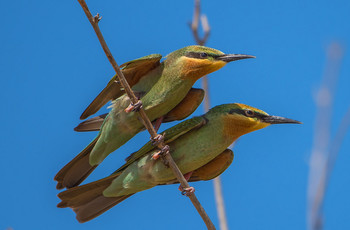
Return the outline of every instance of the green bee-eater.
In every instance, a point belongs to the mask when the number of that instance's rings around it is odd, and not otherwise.
[[[223,67],[229,62],[242,59],[255,57],[254,56],[237,54],[225,54],[220,51],[210,48],[202,46],[189,46],[173,52],[169,54],[164,62],[160,63],[160,56],[153,55],[126,63],[123,70],[128,77],[128,81],[132,83],[133,89],[140,97],[145,111],[151,121],[163,118],[164,116],[170,120],[178,119],[182,116],[184,117],[193,112],[195,108],[199,105],[198,99],[192,100],[188,103],[186,98],[196,80]],[[107,86],[90,105],[86,111],[82,115],[83,118],[95,112],[108,101],[117,97],[113,102],[111,111],[105,118],[98,135],[84,150],[58,172],[54,179],[58,182],[57,188],[61,189],[65,187],[69,188],[78,185],[112,152],[116,150],[144,128],[143,124],[140,119],[137,113],[133,112],[128,113],[124,110],[130,105],[130,100],[124,93],[124,96],[113,78]],[[183,113],[179,115],[176,111],[185,111],[189,111],[184,115]],[[180,104],[187,104],[182,108],[175,108]]]
[[[161,122],[164,123],[173,121],[178,120],[182,120],[186,118],[194,112],[201,103],[204,97],[205,93],[203,89],[191,88],[184,99],[180,103],[164,116]],[[99,131],[103,123],[105,118],[107,117],[108,113],[106,113],[89,119],[79,124],[74,130],[79,132],[94,131]]]
[[[226,104],[217,106],[204,115],[187,120],[165,131],[165,143],[170,146],[170,152],[174,160],[183,174],[190,175],[189,181],[203,180],[212,179],[224,171],[232,161],[233,155],[226,148],[232,144],[239,137],[250,132],[267,127],[271,124],[294,123],[300,124],[300,122],[286,118],[269,115],[261,110],[242,104]],[[63,192],[58,195],[62,202],[58,204],[58,207],[70,207],[76,212],[79,222],[84,222],[94,218],[125,199],[136,193],[153,187],[159,185],[170,184],[176,181],[175,177],[171,169],[164,165],[162,161],[153,159],[152,156],[159,150],[149,142],[138,151],[129,156],[126,163],[110,176],[95,182],[69,189]],[[218,160],[223,157],[228,160],[227,162]]]

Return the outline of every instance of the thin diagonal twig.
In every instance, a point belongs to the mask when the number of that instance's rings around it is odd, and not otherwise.
[[[195,0],[194,5],[194,10],[192,22],[190,26],[193,36],[195,40],[198,45],[205,45],[210,34],[210,28],[208,20],[206,15],[201,15],[200,5],[201,6],[200,0]],[[228,230],[228,227],[224,202],[223,196],[222,187],[220,176],[217,176],[213,181],[217,213],[219,220],[220,230]],[[210,108],[209,85],[207,76],[202,77],[202,86],[205,92],[204,105],[204,111],[207,112]],[[200,38],[199,33],[199,22],[200,22],[204,33],[202,38]]]
[[[322,211],[326,189],[329,182],[330,175],[334,165],[335,160],[347,130],[350,124],[350,112],[348,111],[344,117],[332,143],[330,133],[331,125],[332,110],[338,75],[343,54],[342,48],[339,44],[335,43],[329,47],[325,72],[324,77],[316,98],[317,112],[315,127],[314,141],[310,161],[310,166],[308,190],[308,228],[311,230],[319,230],[323,229],[323,220]]]
[[[329,156],[327,162],[327,168],[326,187],[327,187],[329,180],[330,174],[332,171],[339,151],[345,137],[350,127],[350,106],[349,106],[347,111],[338,127],[337,131],[333,140],[332,140],[329,152]]]
[[[350,126],[350,107],[349,107],[340,124],[334,138],[331,142],[327,156],[325,158],[325,164],[320,174],[319,183],[316,189],[314,196],[312,208],[313,213],[312,215],[313,217],[312,230],[319,230],[323,229],[323,222],[324,222],[322,213],[324,202],[326,191],[329,184],[331,173],[332,173],[337,156],[344,139]]]
[[[84,0],[78,0],[85,13],[91,24],[94,30],[109,61],[113,67],[117,74],[118,79],[123,88],[133,104],[137,104],[138,99],[135,95],[130,87],[118,65],[112,55],[105,41],[99,28],[98,23],[101,18],[98,14],[94,17],[93,17],[88,8]],[[167,150],[164,155],[165,159],[168,163],[174,174],[180,183],[183,188],[188,188],[190,187],[188,183],[181,172],[171,156]],[[206,225],[208,229],[212,230],[216,229],[213,224],[198,200],[194,193],[190,193],[188,196],[202,218]],[[151,123],[144,110],[140,107],[139,114],[146,128],[150,134],[153,141],[158,135]],[[162,140],[157,143],[158,149],[164,149],[166,146]]]

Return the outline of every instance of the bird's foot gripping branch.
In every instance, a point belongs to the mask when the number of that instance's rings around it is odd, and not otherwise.
[[[131,102],[130,104],[125,110],[126,113],[134,112],[138,112],[142,107],[142,101],[140,100],[138,100],[135,104]]]
[[[155,160],[159,159],[159,157],[164,156],[166,154],[170,153],[170,147],[167,145],[164,146],[164,147],[160,149],[161,150],[157,152],[152,155],[152,158]]]
[[[191,194],[195,192],[195,188],[194,187],[182,188],[182,186],[179,186],[179,190],[180,190],[182,195],[189,196]]]
[[[155,137],[151,137],[151,139],[150,137],[152,145],[157,146],[162,142],[164,142],[164,139],[165,133],[161,134],[159,134]]]

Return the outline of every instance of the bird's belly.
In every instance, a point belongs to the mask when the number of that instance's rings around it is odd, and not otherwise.
[[[204,135],[196,135],[196,138],[190,138],[186,137],[186,135],[175,142],[170,144],[171,154],[174,160],[177,164],[180,170],[184,174],[193,171],[203,166],[212,160],[226,149],[231,143],[224,138],[221,138],[221,135],[216,135],[214,131],[213,135],[208,136]],[[169,168],[165,167],[161,161],[159,161],[152,166],[152,176],[156,183],[165,183],[170,180],[175,178],[172,172]]]
[[[185,97],[191,88],[193,84],[189,82],[184,82],[178,81],[180,82],[175,82],[171,83],[173,87],[167,88],[169,87],[158,88],[160,87],[154,87],[158,89],[153,91],[156,91],[152,93],[148,93],[145,97],[141,99],[143,102],[143,106],[148,117],[153,120],[162,116],[166,114],[182,101]]]
[[[212,160],[226,149],[231,144],[229,140],[220,135],[219,129],[215,130],[202,128],[200,131],[193,131],[188,135],[184,135],[169,144],[171,153],[180,170],[184,174],[196,170]],[[129,166],[113,183],[110,190],[105,192],[105,196],[117,196],[129,194],[148,189],[159,184],[164,184],[175,179],[175,177],[171,169],[165,165],[161,159],[156,160],[152,159],[152,154],[159,150],[155,149]]]

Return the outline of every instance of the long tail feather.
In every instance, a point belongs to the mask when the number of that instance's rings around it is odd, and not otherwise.
[[[134,194],[129,194],[131,195],[127,195],[118,197],[104,197],[102,196],[98,197],[92,201],[84,205],[73,209],[76,214],[76,219],[81,223],[83,223],[95,218],[121,202],[129,197]]]
[[[72,188],[58,194],[58,196],[62,201],[57,205],[59,208],[63,208],[68,207],[72,208],[76,215],[77,220],[81,223],[88,221],[100,215],[111,208],[124,200],[134,194],[117,197],[104,197],[102,193],[112,182],[112,181],[121,174],[115,174],[101,180],[77,187]]]
[[[103,123],[105,118],[108,114],[103,114],[96,117],[92,118],[80,123],[77,127],[74,128],[75,131],[80,132],[97,131],[99,131]]]
[[[72,160],[59,171],[54,178],[58,183],[56,187],[58,189],[69,188],[74,187],[80,184],[97,166],[98,165],[91,166],[89,162],[89,159],[90,153],[95,145],[98,139],[98,137],[96,137],[89,145]]]

